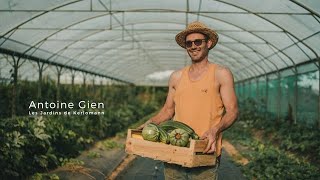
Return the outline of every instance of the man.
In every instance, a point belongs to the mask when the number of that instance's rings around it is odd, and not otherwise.
[[[176,42],[182,47],[186,49],[192,61],[191,65],[172,73],[169,82],[169,89],[166,101],[160,112],[145,123],[140,128],[151,122],[158,124],[172,118],[187,124],[194,129],[197,134],[201,136],[201,139],[208,139],[208,144],[203,153],[214,153],[218,156],[216,166],[212,167],[206,167],[186,168],[178,165],[165,163],[165,168],[164,173],[166,179],[217,179],[217,170],[221,153],[222,141],[222,132],[232,125],[236,119],[238,112],[237,99],[235,94],[233,76],[228,68],[215,64],[209,62],[208,57],[209,50],[213,48],[218,43],[218,36],[216,32],[200,22],[193,22],[188,25],[187,29],[181,32],[176,35]]]

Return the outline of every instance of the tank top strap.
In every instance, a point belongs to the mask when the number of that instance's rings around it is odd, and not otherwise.
[[[183,67],[182,78],[188,78],[188,73],[191,66],[190,65],[186,66],[184,69]]]
[[[214,82],[215,78],[215,76],[216,66],[218,65],[214,64],[210,64],[210,69],[209,67],[210,71],[210,75],[211,73],[210,78],[210,82]]]
[[[190,67],[191,66],[187,66],[183,68],[182,71],[181,77],[179,82],[177,86],[177,92],[180,92],[180,90],[185,88],[186,85],[187,87],[188,81],[188,71]]]

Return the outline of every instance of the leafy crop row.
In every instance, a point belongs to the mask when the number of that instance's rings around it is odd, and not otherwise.
[[[157,99],[157,94],[163,94],[163,89],[156,90],[155,98],[153,98],[151,93],[147,87],[115,86],[106,86],[100,87],[97,86],[93,92],[93,87],[77,87],[73,89],[67,86],[61,95],[66,101],[76,101],[79,99],[84,100],[103,101],[106,105],[103,115],[96,116],[92,115],[84,116],[32,116],[34,117],[22,116],[18,116],[14,118],[2,118],[0,122],[0,175],[1,179],[24,179],[38,172],[46,172],[53,168],[57,167],[70,158],[76,157],[84,150],[93,145],[95,141],[113,136],[118,132],[122,131],[146,115],[155,111],[159,106]],[[24,86],[26,99],[29,96],[31,86]],[[25,110],[22,103],[19,112],[23,115]],[[20,102],[28,102],[28,101],[20,98]],[[6,112],[1,115],[5,116]]]
[[[284,120],[279,122],[272,119],[265,120],[263,113],[259,112],[260,105],[251,100],[247,100],[240,104],[240,116],[238,121],[228,130],[224,134],[224,136],[235,144],[241,150],[240,153],[249,159],[249,163],[241,167],[245,176],[250,179],[320,179],[319,169],[320,143],[319,141],[320,135],[319,131],[315,128],[302,126],[302,125],[293,124]]]

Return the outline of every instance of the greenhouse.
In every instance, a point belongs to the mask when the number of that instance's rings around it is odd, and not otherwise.
[[[208,50],[208,61],[233,74],[235,101],[238,108],[236,119],[229,126],[218,130],[223,135],[221,159],[217,172],[220,179],[320,179],[320,56],[320,1],[316,0],[175,0],[51,0],[0,0],[0,179],[166,179],[167,165],[162,159],[143,157],[137,153],[128,154],[128,139],[130,134],[148,120],[158,118],[172,97],[170,93],[172,88],[171,84],[177,71],[195,65],[188,48],[198,48],[213,41],[203,32],[204,41],[197,45],[197,39],[192,41],[184,40],[186,49],[179,46],[176,41],[177,34],[189,28],[191,23],[200,22],[217,33],[217,43],[213,48]],[[229,96],[222,92],[223,82],[217,91],[221,96],[224,110],[221,114],[221,122],[229,116]],[[177,111],[190,105],[175,105],[173,110]],[[193,139],[189,132],[190,137],[189,148]]]

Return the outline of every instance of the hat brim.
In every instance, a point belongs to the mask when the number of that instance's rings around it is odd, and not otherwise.
[[[178,45],[182,46],[181,47],[186,49],[185,44],[186,36],[191,33],[200,33],[204,34],[208,36],[208,40],[210,40],[212,41],[212,45],[208,48],[211,49],[217,44],[219,38],[217,33],[214,31],[208,28],[195,28],[193,29],[188,29],[181,32],[176,35],[175,39]]]

